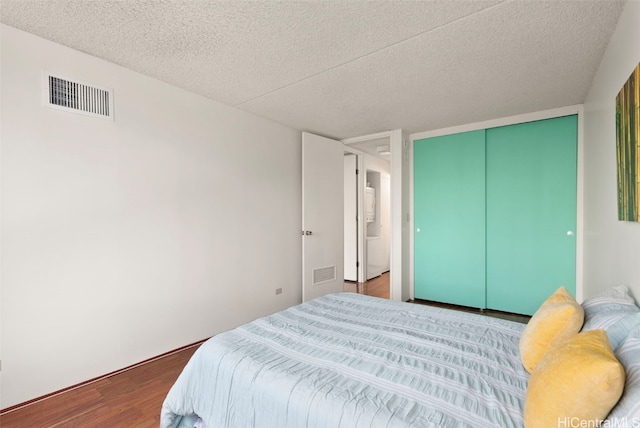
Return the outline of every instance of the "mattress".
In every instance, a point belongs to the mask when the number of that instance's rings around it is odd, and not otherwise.
[[[518,346],[524,324],[475,314],[409,303],[397,302],[351,293],[340,293],[324,296],[257,320],[216,336],[203,343],[188,363],[165,399],[161,415],[161,427],[275,427],[279,428],[364,427],[521,427],[528,376],[521,363]]]

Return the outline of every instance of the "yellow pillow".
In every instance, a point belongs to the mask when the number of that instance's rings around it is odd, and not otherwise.
[[[584,311],[582,307],[564,287],[560,287],[542,304],[529,321],[522,334],[519,344],[522,362],[526,370],[531,373],[537,364],[548,351],[556,347],[580,331],[584,320]]]
[[[530,377],[526,396],[524,416],[525,428],[570,426],[598,426],[617,402],[622,394],[625,382],[625,373],[623,367],[614,356],[605,331],[600,329],[583,332],[573,336],[563,345],[549,352],[537,365]]]

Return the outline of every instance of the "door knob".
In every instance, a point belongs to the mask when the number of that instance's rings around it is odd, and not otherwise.
[[[567,232],[567,236],[573,236],[574,234],[574,232],[570,230],[568,231]]]

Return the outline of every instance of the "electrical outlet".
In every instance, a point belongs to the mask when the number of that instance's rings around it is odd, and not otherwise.
[[[278,288],[275,290],[275,294],[277,295],[282,294],[283,289],[282,288]]]

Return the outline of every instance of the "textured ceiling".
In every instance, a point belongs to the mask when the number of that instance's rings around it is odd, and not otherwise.
[[[412,133],[574,104],[583,102],[625,2],[612,0],[426,1],[160,1],[0,0],[1,22],[260,116],[300,129],[336,138],[345,138],[401,128]]]

